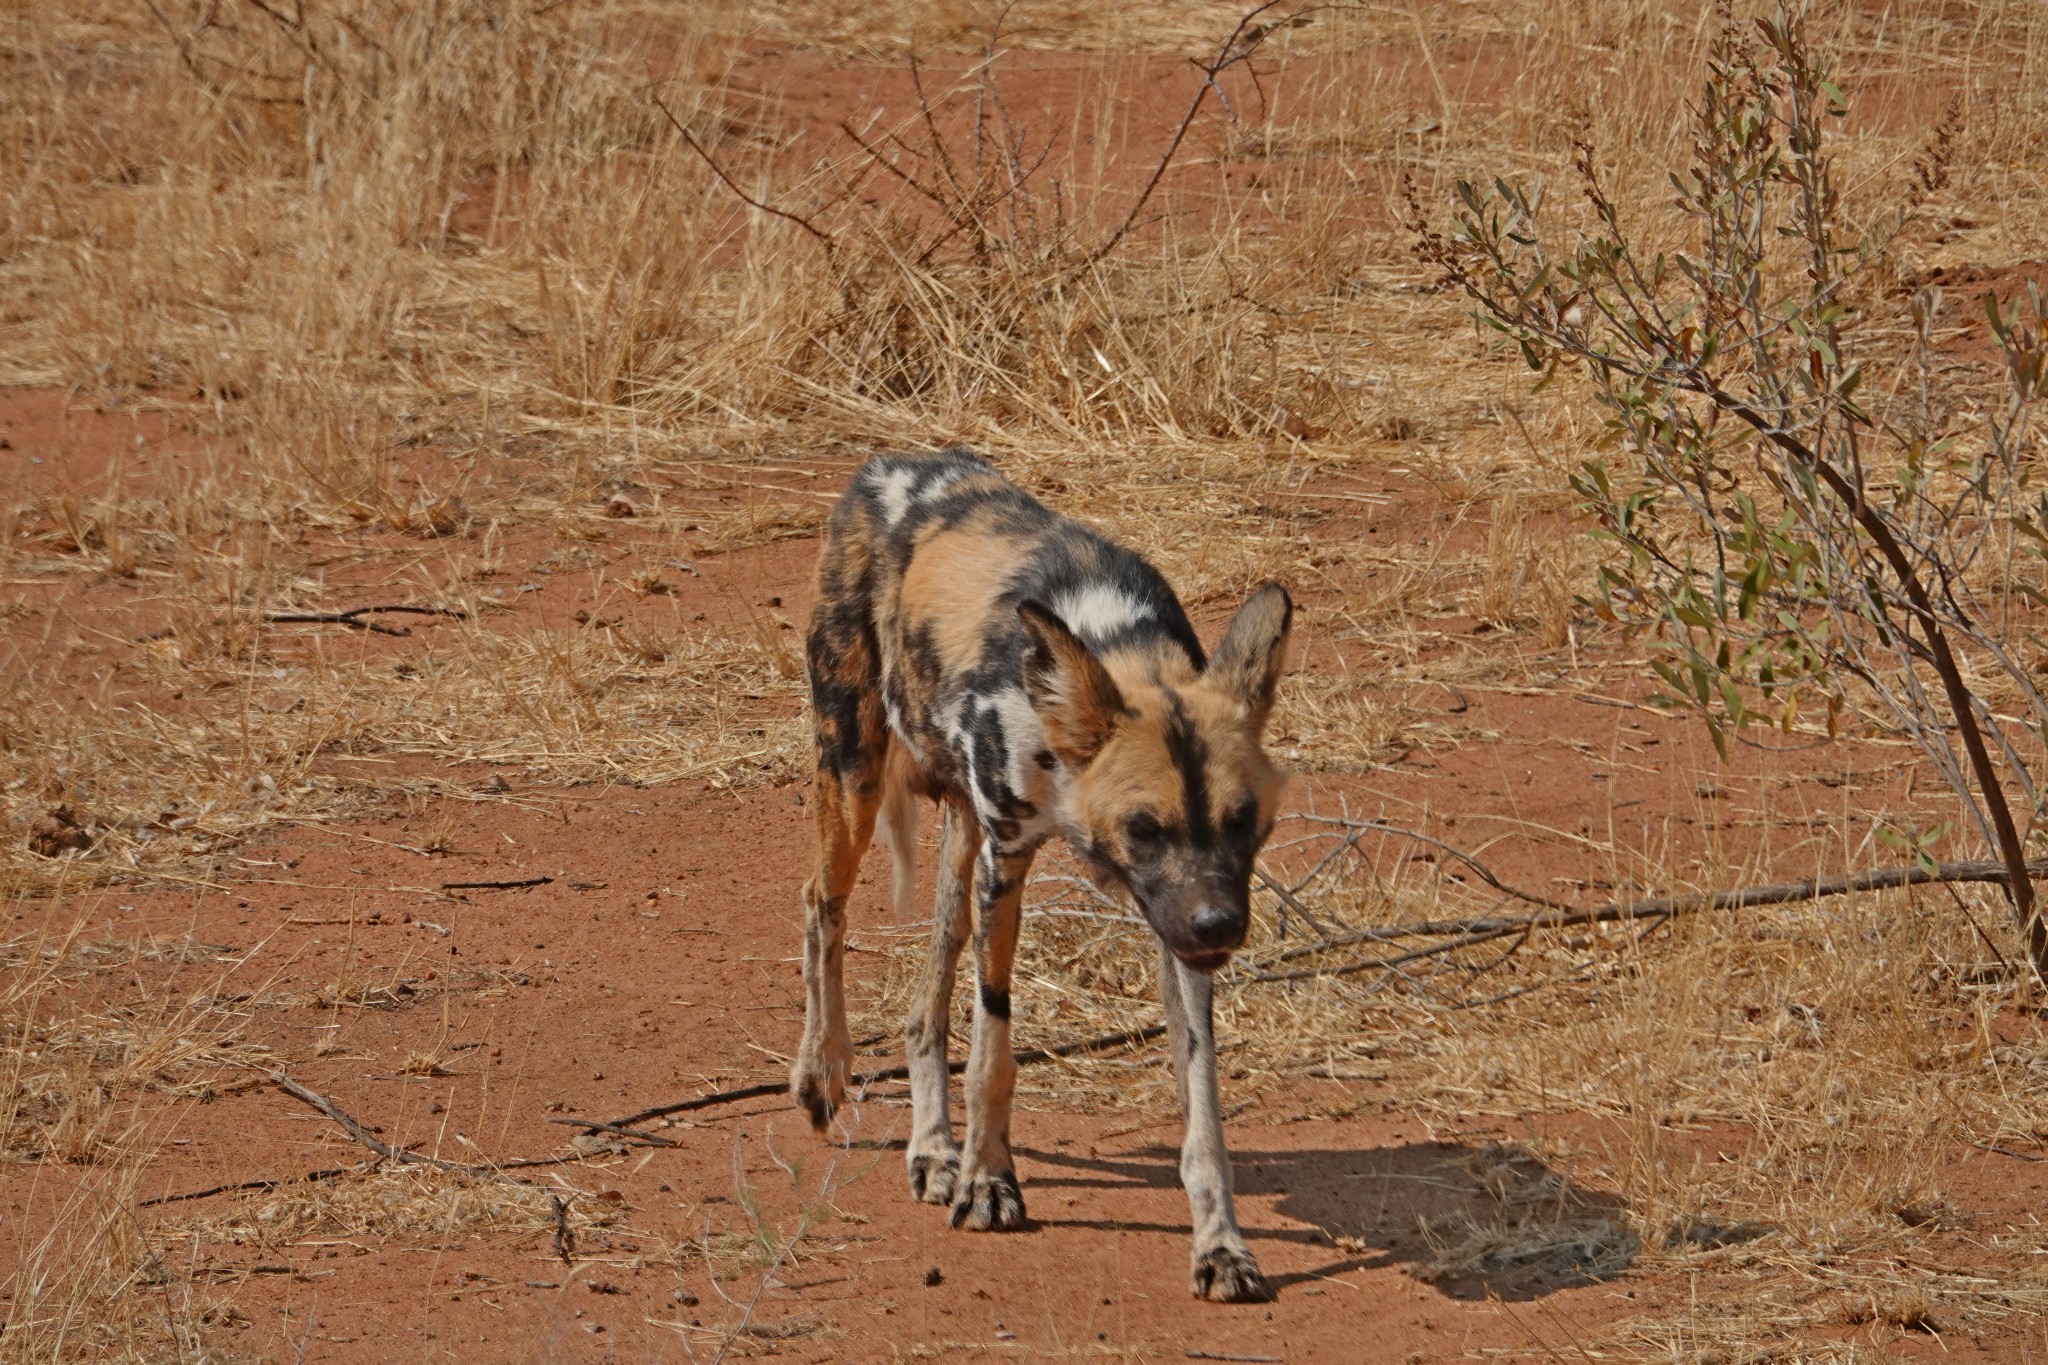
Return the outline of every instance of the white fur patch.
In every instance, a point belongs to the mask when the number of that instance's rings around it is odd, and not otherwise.
[[[874,477],[874,486],[888,527],[893,528],[909,509],[911,488],[915,480],[915,471],[905,467],[888,468]]]
[[[1043,727],[1025,692],[1012,686],[983,699],[983,705],[998,712],[1004,733],[1008,772],[1004,775],[1013,794],[1036,801],[1035,788],[1042,773],[1035,763],[1035,756],[1045,745]]]
[[[1009,687],[987,696],[963,697],[944,723],[948,746],[963,769],[964,786],[983,822],[995,822],[1004,813],[991,802],[983,788],[983,775],[976,770],[974,740],[966,717],[993,711],[1003,735],[1006,763],[1003,773],[992,775],[1010,794],[1031,804],[1036,813],[1023,819],[1011,849],[1035,845],[1055,830],[1053,807],[1057,797],[1053,775],[1037,763],[1037,756],[1044,748],[1044,732],[1037,715],[1022,688]]]
[[[1053,611],[1077,636],[1105,639],[1152,616],[1151,607],[1117,588],[1106,583],[1090,583],[1060,595],[1050,604]]]
[[[941,496],[946,488],[963,476],[966,471],[959,469],[946,469],[934,476],[917,494],[917,501],[921,504],[929,504]]]

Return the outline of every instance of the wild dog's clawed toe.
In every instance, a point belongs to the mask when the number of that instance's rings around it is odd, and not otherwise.
[[[845,1082],[850,1070],[851,1050],[847,1047],[843,1058],[833,1059],[813,1055],[813,1049],[804,1048],[792,1070],[791,1089],[800,1106],[806,1111],[813,1127],[820,1132],[825,1131],[834,1115],[845,1103]],[[817,1050],[827,1054],[834,1049],[826,1048]]]
[[[807,1113],[813,1128],[822,1133],[827,1129],[834,1114],[843,1101],[843,1089],[829,1079],[813,1075],[799,1075],[792,1080],[792,1090],[799,1104]]]
[[[831,1126],[831,1116],[840,1109],[840,1102],[829,1092],[829,1088],[815,1076],[801,1076],[793,1088],[797,1093],[797,1101],[811,1117],[811,1127],[821,1133]]]
[[[1003,1172],[993,1175],[968,1177],[959,1191],[950,1213],[950,1225],[978,1231],[1008,1231],[1023,1228],[1026,1216],[1021,1193],[1014,1172]]]
[[[914,1198],[922,1202],[939,1205],[952,1205],[960,1168],[960,1158],[958,1152],[942,1152],[930,1154],[913,1154],[907,1159],[910,1188]]]
[[[1225,1245],[1197,1253],[1192,1262],[1190,1287],[1193,1296],[1220,1303],[1254,1303],[1272,1301],[1274,1292],[1258,1268],[1253,1256],[1246,1249]]]

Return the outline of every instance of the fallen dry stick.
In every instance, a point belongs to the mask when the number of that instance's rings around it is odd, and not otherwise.
[[[197,1190],[163,1195],[137,1201],[137,1208],[208,1198],[219,1194],[268,1189],[290,1184],[313,1183],[364,1170],[364,1165],[316,1170],[299,1176],[259,1179],[222,1184]]]
[[[457,1162],[389,1146],[327,1097],[279,1071],[263,1070],[264,1079],[332,1119],[355,1141],[380,1158],[397,1163],[424,1165],[447,1171],[525,1185],[534,1183],[504,1173],[508,1170],[555,1166],[583,1161],[583,1153],[551,1158],[521,1158],[488,1164]],[[298,1176],[223,1184],[194,1191],[153,1197],[139,1202],[138,1207],[194,1200],[221,1194],[331,1179],[366,1167],[321,1169]]]
[[[360,606],[339,612],[271,613],[263,618],[268,623],[338,624],[367,632],[401,637],[411,635],[410,630],[393,628],[362,618],[377,614],[407,614],[446,617],[459,620],[468,618],[468,614],[460,609],[409,605]]]
[[[679,1113],[783,1093],[789,1089],[786,1079],[741,1087],[649,1109],[609,1121],[594,1121],[565,1117],[553,1118],[549,1122],[598,1131],[608,1131],[632,1137],[644,1136],[626,1131],[641,1123]],[[1152,1025],[1047,1048],[1028,1049],[1015,1054],[1016,1065],[1021,1066],[1113,1048],[1133,1046],[1165,1035],[1165,1025]],[[909,1067],[900,1065],[862,1073],[851,1079],[857,1087],[884,1081],[907,1079]],[[949,1063],[950,1074],[960,1074],[967,1068],[964,1060]]]
[[[1579,910],[1503,883],[1468,854],[1449,850],[1502,894],[1545,906],[1544,912],[1514,917],[1493,916],[1357,929],[1282,951],[1272,961],[1287,961],[1340,946],[1428,937],[1452,939],[1388,958],[1284,971],[1256,971],[1251,979],[1262,982],[1278,982],[1396,967],[1419,959],[1544,928],[1557,928],[1763,906],[1909,885],[2005,882],[2007,874],[2004,862],[1983,860],[1885,868],[1847,875],[1604,904]],[[1439,841],[1379,822],[1369,822],[1369,827],[1416,838],[1449,849]],[[2028,864],[2031,876],[2048,876],[2048,859]]]
[[[329,1098],[294,1080],[281,1071],[267,1071],[267,1077],[280,1089],[315,1108],[337,1123],[352,1139],[384,1159],[405,1164],[419,1164],[463,1174],[493,1177],[527,1183],[501,1174],[504,1170],[559,1165],[581,1160],[581,1155],[550,1158],[524,1158],[489,1164],[463,1163],[392,1147],[379,1139],[360,1123],[343,1111]]]

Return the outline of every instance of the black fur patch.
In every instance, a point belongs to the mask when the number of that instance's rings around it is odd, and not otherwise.
[[[806,1111],[814,1129],[822,1132],[827,1128],[834,1112],[834,1108],[823,1092],[807,1079],[797,1094],[798,1101]]]
[[[1207,773],[1208,748],[1183,708],[1178,694],[1169,688],[1165,693],[1170,707],[1166,728],[1166,748],[1183,785],[1187,838],[1195,848],[1206,851],[1215,845],[1215,831],[1210,812]]]
[[[1008,990],[999,990],[984,983],[980,988],[980,1002],[985,1013],[992,1017],[1008,1022],[1011,1016],[1011,1000]]]

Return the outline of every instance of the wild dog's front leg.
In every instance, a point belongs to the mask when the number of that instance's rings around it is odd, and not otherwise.
[[[852,1061],[852,1046],[846,1018],[843,977],[846,899],[856,881],[860,860],[872,834],[877,802],[875,789],[858,787],[821,763],[813,797],[817,844],[814,874],[801,890],[805,911],[803,970],[806,1009],[803,1037],[791,1074],[791,1088],[816,1129],[823,1130],[843,1101]]]
[[[1023,884],[1031,862],[1031,853],[1001,855],[986,843],[977,864],[975,945],[978,988],[966,1088],[967,1100],[966,1150],[951,1212],[951,1224],[979,1230],[1010,1230],[1024,1226],[1025,1212],[1008,1138],[1016,1066],[1010,1043],[1010,981],[1019,928]]]
[[[935,904],[933,934],[923,975],[914,998],[907,1031],[908,1067],[913,1109],[912,1128],[906,1155],[912,1196],[924,1202],[951,1205],[962,1160],[950,1124],[948,1040],[951,1001],[958,959],[970,930],[970,898],[976,858],[981,844],[979,827],[972,814],[949,802],[945,807]]]
[[[1162,947],[1160,962],[1162,996],[1186,1123],[1179,1171],[1190,1202],[1194,1234],[1190,1286],[1194,1296],[1218,1302],[1264,1302],[1274,1297],[1241,1234],[1235,1219],[1229,1154],[1224,1144],[1216,1075],[1216,1055],[1212,1019],[1212,976],[1187,967]]]

